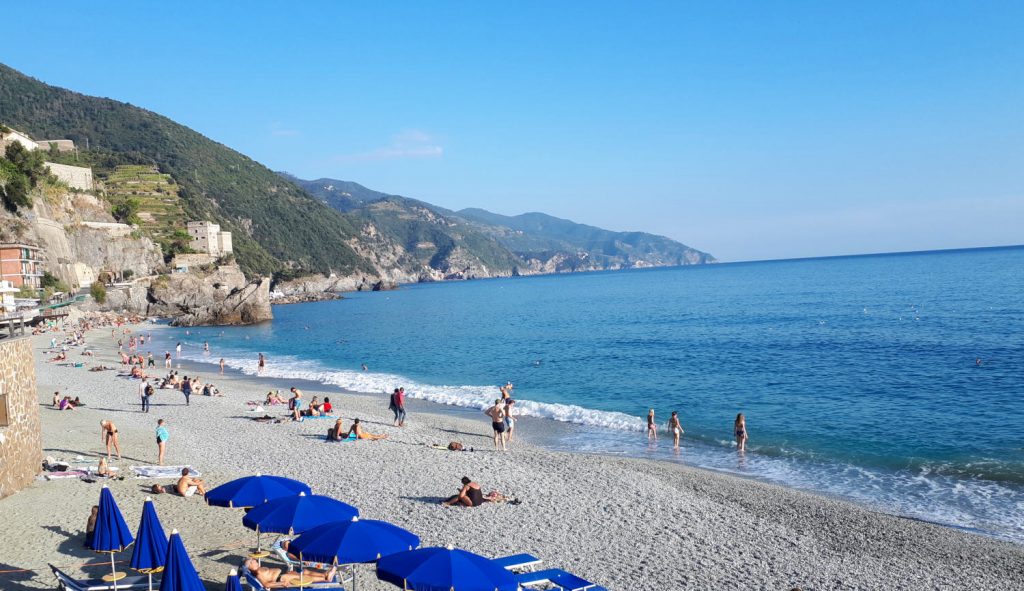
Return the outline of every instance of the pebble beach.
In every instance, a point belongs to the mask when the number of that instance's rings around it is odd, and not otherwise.
[[[216,384],[223,397],[193,396],[188,407],[179,391],[157,390],[150,414],[140,412],[137,381],[117,374],[46,362],[51,333],[34,337],[44,453],[57,459],[94,461],[104,454],[99,425],[103,418],[117,423],[124,459],[113,463],[125,474],[129,465],[156,464],[155,421],[163,417],[171,434],[166,464],[195,466],[210,488],[240,476],[256,473],[281,475],[307,482],[313,491],[359,507],[362,517],[386,520],[419,534],[424,546],[452,545],[492,557],[525,552],[610,589],[950,589],[977,588],[1024,589],[1024,546],[923,522],[875,512],[848,502],[673,463],[553,451],[531,444],[531,436],[549,428],[546,419],[523,419],[509,453],[493,451],[488,418],[411,400],[406,428],[393,428],[386,396],[298,384],[306,398],[329,396],[346,429],[356,417],[371,432],[389,434],[388,440],[329,443],[323,437],[332,420],[260,423],[251,419],[265,414],[284,419],[286,407],[274,406],[254,414],[245,403],[276,389],[286,392],[290,382],[235,374],[217,375],[215,366],[175,360],[175,369]],[[42,481],[0,502],[0,589],[53,589],[56,583],[46,564],[54,564],[75,575],[99,577],[110,564],[82,546],[88,510],[98,500],[100,484],[71,479]],[[165,530],[178,529],[208,589],[221,589],[227,573],[255,543],[255,533],[242,526],[240,510],[209,507],[200,499],[165,494],[153,498]],[[456,492],[462,475],[522,502],[488,504],[473,509],[441,507],[438,501]],[[108,483],[133,531],[151,485],[172,483],[130,477]],[[71,360],[122,368],[109,329],[94,329],[86,337],[97,356],[80,358],[78,348],[68,352]],[[81,398],[87,405],[71,412],[50,408],[52,392]],[[394,589],[376,579],[371,566],[357,567],[358,589]],[[457,440],[472,452],[451,452],[434,448]],[[150,373],[160,376],[166,372],[161,361]],[[130,551],[117,556],[126,569]]]

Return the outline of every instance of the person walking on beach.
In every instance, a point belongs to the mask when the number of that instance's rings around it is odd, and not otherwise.
[[[734,424],[734,433],[739,452],[744,452],[746,443],[748,438],[748,435],[745,423],[745,418],[743,414],[739,413],[736,418]]]
[[[266,361],[263,353],[259,353],[258,360],[258,374],[262,374],[264,370]]]
[[[655,412],[653,408],[649,410],[647,417],[647,435],[649,441],[657,441],[657,432],[655,418]]]
[[[680,441],[683,431],[679,420],[677,411],[672,411],[671,416],[668,422],[668,430],[673,434],[673,444],[674,448],[678,449],[680,445]]]
[[[164,419],[159,419],[157,422],[156,435],[156,440],[158,447],[158,465],[163,466],[167,439],[169,439],[169,433],[165,425]]]
[[[108,460],[110,459],[112,447],[116,451],[119,461],[121,461],[121,451],[119,446],[118,431],[115,424],[109,420],[105,419],[100,421],[101,427],[101,437],[106,448]]]
[[[509,398],[505,402],[505,418],[504,420],[506,428],[506,440],[509,444],[512,442],[514,434],[516,418],[513,414],[513,407],[515,403],[515,399]]]
[[[492,421],[492,426],[495,448],[503,451],[507,451],[507,447],[505,433],[506,430],[504,421],[505,415],[505,404],[501,398],[495,400],[494,405],[483,412],[490,417]]]
[[[406,414],[404,402],[405,397],[404,388],[396,388],[391,396],[390,407],[394,415],[394,426],[399,427],[403,427]]]
[[[150,396],[154,394],[155,390],[145,377],[141,385],[142,387],[141,394],[141,400],[142,412],[147,413],[150,411]]]
[[[192,393],[192,383],[188,376],[185,376],[182,382],[181,386],[181,390],[184,395],[186,402],[186,406],[190,406],[190,396]]]
[[[225,361],[222,357],[219,361],[220,373],[222,376],[224,373]]]

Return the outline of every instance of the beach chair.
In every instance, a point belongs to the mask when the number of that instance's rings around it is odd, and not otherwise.
[[[542,560],[528,553],[517,554],[493,559],[493,562],[502,568],[513,572],[526,571],[534,571],[542,562]]]
[[[76,579],[51,564],[48,564],[57,580],[57,589],[60,591],[106,591],[114,589],[113,583],[107,582],[100,579]],[[148,577],[142,576],[131,576],[117,581],[117,589],[123,589],[127,590],[136,589],[148,589]]]
[[[607,589],[585,580],[577,576],[560,569],[548,569],[515,575],[521,588],[537,585],[546,585],[559,591],[607,591]]]

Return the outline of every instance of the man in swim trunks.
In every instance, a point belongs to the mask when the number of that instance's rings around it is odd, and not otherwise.
[[[301,574],[297,572],[283,572],[280,568],[262,567],[256,559],[248,559],[244,566],[257,578],[264,588],[271,589],[293,587],[307,583],[330,582],[336,577],[336,566],[325,572],[318,571],[311,569],[304,569]]]
[[[505,419],[506,415],[505,404],[502,399],[496,399],[493,406],[483,412],[492,419],[492,426],[495,448],[503,451],[507,451],[506,440],[506,432]]]
[[[176,491],[180,496],[187,497],[193,496],[197,492],[201,495],[205,495],[205,482],[200,479],[191,477],[188,467],[182,469],[181,473],[182,475],[175,487]]]

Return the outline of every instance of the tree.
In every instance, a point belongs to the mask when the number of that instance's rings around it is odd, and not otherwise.
[[[29,208],[32,204],[32,199],[30,193],[31,185],[28,177],[21,172],[15,164],[4,158],[0,158],[0,196],[3,202],[3,206],[9,211],[14,212],[21,208]]]
[[[122,278],[127,281],[128,280],[134,275],[134,273],[132,269],[126,269],[122,270]]]
[[[123,223],[135,225],[140,225],[141,221],[137,214],[140,207],[140,200],[133,198],[128,198],[112,206],[111,212],[114,218]]]
[[[97,303],[101,304],[105,303],[106,299],[107,293],[105,286],[97,281],[93,282],[90,288],[90,293],[92,297]]]

